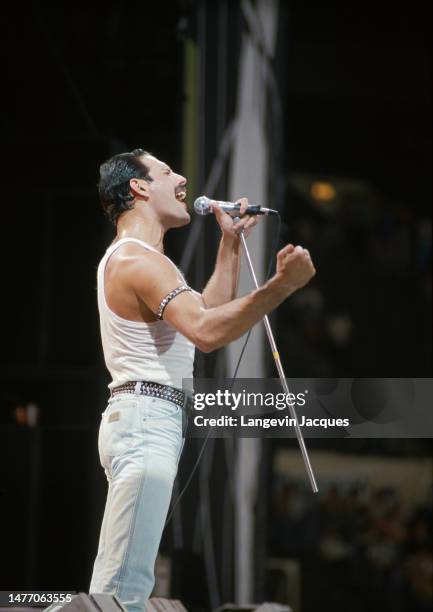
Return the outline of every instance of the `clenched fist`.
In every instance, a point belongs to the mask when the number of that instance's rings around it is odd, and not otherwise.
[[[283,291],[287,296],[306,285],[316,272],[309,251],[299,246],[288,244],[278,252],[277,257],[276,273],[272,280],[275,287]]]

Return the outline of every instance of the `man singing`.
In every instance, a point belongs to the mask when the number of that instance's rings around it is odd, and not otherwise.
[[[187,179],[172,171],[169,166],[140,148],[129,153],[116,155],[100,166],[99,193],[102,206],[118,231],[98,266],[97,285],[101,332],[105,361],[112,378],[108,406],[103,414],[99,434],[100,459],[108,480],[108,493],[89,593],[113,593],[120,599],[128,611],[142,611],[154,585],[154,565],[168,509],[183,443],[182,426],[187,397],[182,388],[182,379],[192,379],[195,347],[205,352],[213,351],[240,337],[296,290],[304,286],[316,273],[308,251],[299,246],[288,245],[277,254],[276,274],[263,286],[244,297],[236,298],[240,258],[240,230],[248,234],[258,219],[244,214],[249,202],[241,198],[241,220],[235,225],[231,217],[216,207],[214,212],[222,233],[214,271],[201,295],[192,290],[178,268],[164,253],[164,234],[169,229],[184,226],[191,220],[185,203]]]

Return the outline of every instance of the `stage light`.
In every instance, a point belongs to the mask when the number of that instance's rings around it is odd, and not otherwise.
[[[323,181],[316,181],[312,183],[310,192],[311,192],[312,197],[318,201],[329,201],[333,199],[336,195],[336,191],[334,187],[331,183]]]

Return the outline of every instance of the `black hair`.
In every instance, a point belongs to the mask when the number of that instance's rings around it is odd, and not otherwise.
[[[112,157],[100,166],[100,177],[98,185],[98,191],[102,207],[111,222],[116,225],[119,216],[125,211],[133,208],[134,197],[131,192],[129,181],[133,178],[139,178],[150,182],[154,179],[150,178],[149,169],[142,158],[151,154],[142,149],[135,149],[130,152],[118,154]]]

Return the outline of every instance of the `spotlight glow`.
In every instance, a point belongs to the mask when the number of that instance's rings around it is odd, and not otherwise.
[[[334,187],[331,183],[322,181],[315,181],[311,186],[311,194],[313,198],[319,201],[329,201],[335,198],[336,194],[336,191]]]

